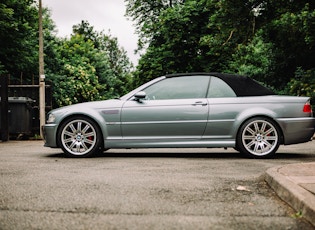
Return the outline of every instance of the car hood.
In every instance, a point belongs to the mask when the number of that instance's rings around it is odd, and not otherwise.
[[[81,103],[76,105],[76,106],[86,108],[100,109],[105,108],[120,108],[124,102],[124,101],[117,99],[111,99],[109,100],[97,101]]]
[[[76,111],[83,111],[87,109],[99,109],[116,108],[120,108],[124,102],[124,101],[117,99],[111,99],[109,100],[97,101],[80,103],[72,105],[61,107],[53,110],[50,112],[56,112],[60,113]]]

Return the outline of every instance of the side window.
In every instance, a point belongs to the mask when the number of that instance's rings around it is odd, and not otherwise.
[[[210,76],[185,76],[183,77],[177,77],[167,78],[154,84],[150,86],[144,90],[147,96],[146,99],[149,100],[158,100],[177,99],[200,98],[204,98],[206,97]]]
[[[211,77],[210,85],[207,98],[212,98],[231,97],[236,97],[236,95],[235,93],[229,85],[222,80],[216,77]]]

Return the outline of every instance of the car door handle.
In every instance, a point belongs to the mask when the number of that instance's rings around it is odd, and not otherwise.
[[[200,106],[205,106],[208,104],[206,103],[208,102],[198,101],[193,104],[191,105],[195,106],[202,105]]]

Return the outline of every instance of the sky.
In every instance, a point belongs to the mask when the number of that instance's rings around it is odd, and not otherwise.
[[[114,37],[117,37],[119,45],[124,48],[127,52],[129,59],[136,65],[140,56],[134,54],[134,51],[137,47],[137,41],[138,37],[135,33],[135,28],[132,21],[125,16],[125,9],[126,9],[124,0],[42,0],[43,6],[49,8],[51,11],[51,16],[57,27],[59,37],[70,37],[73,25],[79,24],[83,20],[88,21],[90,25],[94,27],[94,30],[101,32],[102,30],[106,34],[110,34]]]

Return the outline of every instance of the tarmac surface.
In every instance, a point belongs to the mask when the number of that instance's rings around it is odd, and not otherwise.
[[[301,163],[287,164],[274,167],[270,168],[265,172],[264,176],[265,180],[280,198],[291,206],[296,212],[297,217],[302,217],[309,221],[313,225],[315,230],[315,162],[307,162],[305,163]],[[311,153],[315,153],[314,144],[312,143],[311,145],[307,145],[307,151]],[[1,148],[0,151],[8,151],[3,148]],[[301,146],[297,144],[296,148],[300,148]],[[315,143],[315,140],[311,141]],[[1,140],[0,143],[1,146]]]

